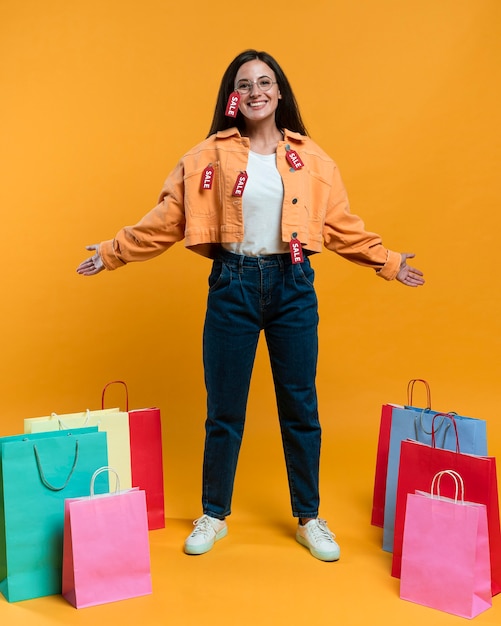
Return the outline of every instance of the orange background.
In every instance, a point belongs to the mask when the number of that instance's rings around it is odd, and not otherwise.
[[[324,434],[322,465],[322,514],[334,523],[351,507],[368,523],[380,408],[383,402],[405,403],[407,380],[424,377],[431,384],[433,408],[487,419],[490,455],[501,453],[499,245],[500,199],[501,4],[496,0],[352,0],[228,3],[96,0],[3,0],[0,6],[0,133],[2,149],[1,207],[3,239],[0,435],[20,433],[24,417],[99,408],[103,384],[118,377],[129,384],[131,408],[160,405],[163,417],[167,517],[181,519],[198,516],[205,402],[201,360],[201,335],[210,262],[178,246],[157,259],[92,278],[77,276],[75,268],[86,255],[85,245],[112,237],[121,226],[135,222],[154,205],[164,179],[182,154],[207,135],[221,75],[232,58],[247,46],[266,50],[277,58],[291,81],[310,135],[338,162],[355,211],[394,250],[416,252],[415,265],[424,271],[428,283],[416,291],[382,279],[325,251],[314,258],[321,317],[318,386]],[[270,373],[264,343],[258,353],[250,396],[247,427],[237,478],[233,511],[259,519],[274,513],[288,520],[290,511]],[[124,403],[118,391],[109,395],[109,406]],[[424,393],[418,389],[417,405],[424,402]],[[351,484],[361,489],[355,499]]]

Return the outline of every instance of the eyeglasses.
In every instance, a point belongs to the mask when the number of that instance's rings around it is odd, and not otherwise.
[[[258,87],[260,91],[265,92],[270,90],[274,84],[277,84],[277,81],[273,81],[270,77],[266,76],[262,76],[256,81],[245,80],[241,80],[236,84],[235,89],[242,94],[247,94],[251,92],[254,84]]]

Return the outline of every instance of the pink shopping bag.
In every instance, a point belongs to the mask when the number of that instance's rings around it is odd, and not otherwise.
[[[491,576],[491,593],[495,595],[501,593],[501,535],[496,463],[496,458],[471,454],[463,454],[460,450],[460,441],[455,418],[452,414],[445,416],[437,413],[432,422],[432,445],[430,446],[411,440],[401,442],[399,472],[397,486],[392,571],[392,575],[398,578],[400,574],[403,536],[406,512],[407,494],[418,491],[426,491],[437,473],[445,469],[453,470],[462,476],[467,489],[467,499],[486,506],[490,556]],[[456,439],[456,450],[446,450],[436,447],[434,421],[445,417],[451,421]],[[453,498],[454,492],[453,486],[448,480],[443,487],[443,495]]]
[[[464,500],[464,487],[461,475],[452,470],[444,470],[435,475],[432,482],[431,493],[419,492],[408,494],[403,541],[400,598],[462,617],[473,618],[492,606],[489,549],[486,507],[482,504],[472,503]],[[440,481],[445,474],[455,481],[456,494],[453,499],[440,497]]]
[[[146,595],[152,592],[148,530],[145,492],[136,488],[120,491],[118,476],[116,492],[94,496],[94,481],[101,472],[115,471],[108,467],[102,467],[95,472],[91,481],[91,496],[65,500],[62,582],[62,594],[76,609]]]

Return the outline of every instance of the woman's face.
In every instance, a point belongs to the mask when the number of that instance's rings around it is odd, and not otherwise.
[[[262,61],[256,59],[245,63],[239,68],[235,80],[235,86],[238,90],[239,85],[250,86],[250,90],[247,93],[240,91],[240,100],[239,109],[246,120],[246,123],[254,123],[269,119],[275,116],[275,112],[278,106],[278,102],[281,97],[280,91],[276,82],[276,76],[272,69]],[[262,87],[266,87],[269,83],[266,78],[271,79],[271,87],[267,90],[263,90],[258,83],[261,83]]]

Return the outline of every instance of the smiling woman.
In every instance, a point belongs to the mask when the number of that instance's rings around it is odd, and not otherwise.
[[[371,268],[387,280],[396,279],[409,287],[423,285],[422,272],[405,264],[410,255],[396,253],[384,247],[379,236],[365,230],[362,220],[350,212],[344,186],[334,161],[307,135],[290,84],[277,62],[267,53],[249,49],[235,58],[223,76],[209,137],[186,153],[165,183],[157,206],[135,226],[123,228],[113,239],[92,247],[97,253],[82,262],[77,271],[84,275],[95,275],[103,269],[112,270],[131,262],[151,259],[185,238],[187,247],[213,259],[203,339],[207,410],[202,499],[203,512],[185,543],[186,554],[203,554],[227,534],[226,517],[230,515],[235,476],[244,427],[248,395],[259,336],[264,330],[270,358],[289,484],[292,515],[299,520],[295,537],[318,560],[337,561],[341,551],[325,521],[319,518],[319,468],[321,435],[316,388],[316,373],[318,353],[318,310],[310,255],[321,251],[323,245],[350,261]],[[297,353],[301,355],[301,367],[295,366]]]
[[[501,225],[501,127],[499,120],[501,49],[499,0],[339,1],[263,0],[232,5],[226,12],[204,1],[62,0],[2,0],[0,7],[0,132],[3,151],[0,199],[3,232],[1,401],[0,435],[18,435],[26,417],[96,408],[104,382],[123,377],[134,390],[133,405],[162,407],[167,526],[150,534],[154,594],[89,610],[96,626],[175,623],[194,626],[225,615],[239,626],[273,626],[303,622],[330,625],[422,626],[428,615],[433,626],[451,626],[455,617],[400,600],[378,529],[369,525],[380,409],[383,402],[405,403],[406,381],[417,376],[431,381],[434,406],[487,419],[489,455],[501,458],[501,332],[501,298],[495,297]],[[423,289],[404,289],[326,251],[311,257],[320,309],[320,357],[316,382],[323,430],[320,477],[321,511],[340,542],[342,563],[323,565],[295,542],[296,523],[289,514],[288,489],[267,348],[261,336],[253,372],[228,534],[208,554],[189,559],[180,549],[198,512],[206,403],[200,343],[210,261],[177,245],[153,261],[88,278],[73,272],[89,243],[112,237],[121,225],[133,224],[154,205],[163,181],[182,155],[208,135],[221,78],[233,57],[254,42],[279,60],[295,92],[308,133],[340,166],[352,205],[391,249],[416,248],[421,269],[434,277]],[[17,605],[0,600],[0,625],[11,626],[22,616],[23,626],[81,626],[88,616],[55,595]],[[202,192],[200,182],[209,160],[188,174],[184,214],[208,217],[208,202],[230,196],[237,176],[222,162],[212,162],[212,183]],[[305,165],[279,183],[290,199],[282,212],[313,210],[315,222],[322,222],[329,191],[327,180],[313,207],[304,203],[309,189],[296,181],[312,165],[300,143],[287,139]],[[285,118],[291,107],[281,75],[276,73],[282,98],[276,113],[277,126],[303,133]],[[242,198],[248,204],[253,163],[263,156],[283,168],[284,151],[276,155],[249,155],[248,180]],[[224,118],[224,107],[235,86],[234,75],[223,98],[223,128],[243,128],[243,116]],[[500,595],[479,623],[501,624]],[[295,352],[294,364],[301,367],[302,354]]]

